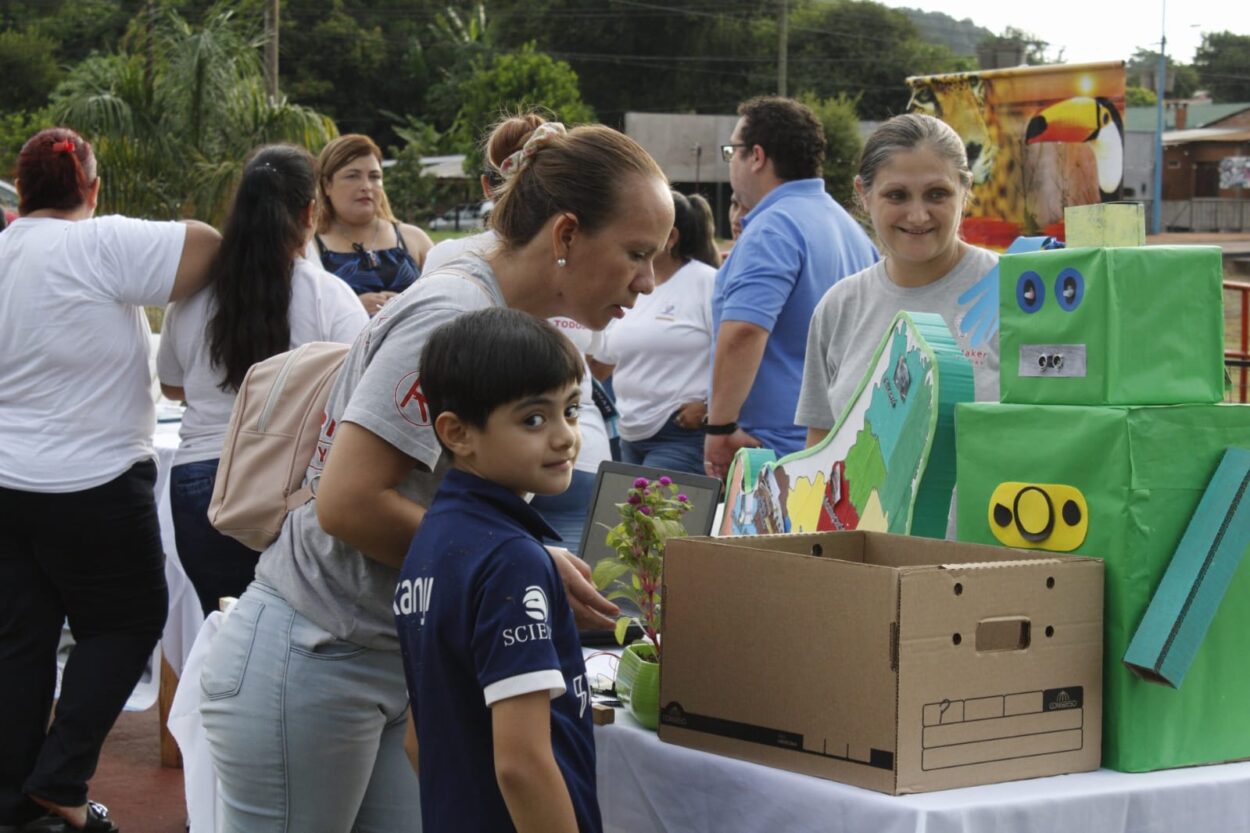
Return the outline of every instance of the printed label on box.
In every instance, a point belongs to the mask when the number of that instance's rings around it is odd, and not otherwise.
[[[922,711],[922,769],[926,771],[994,762],[1079,750],[1084,744],[1084,700],[1082,686],[1074,686],[926,704]]]

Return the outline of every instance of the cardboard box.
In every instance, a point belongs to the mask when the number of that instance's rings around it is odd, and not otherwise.
[[[1217,403],[1224,398],[1222,260],[1220,248],[1212,246],[1153,246],[1149,247],[1068,249],[1004,255],[1000,261],[1000,401],[1017,404],[1118,405]]]
[[[1144,205],[1136,202],[1111,202],[1077,206],[1065,206],[1064,211],[1065,241],[1069,248],[1104,247],[1128,247],[1145,245]]]
[[[672,539],[665,558],[664,658],[661,667],[661,740],[894,794],[910,793],[1095,769],[1100,761],[1103,570],[1097,559],[1022,552],[1005,562],[1002,549],[879,533],[853,531],[776,536]]]
[[[956,406],[958,538],[975,543],[1057,549],[1104,558],[1106,566],[1103,766],[1123,771],[1143,771],[1250,758],[1250,665],[1246,661],[1246,636],[1250,631],[1250,561],[1243,559],[1226,583],[1226,594],[1189,665],[1183,687],[1176,689],[1147,683],[1125,668],[1123,657],[1227,448],[1250,447],[1250,406],[1229,404],[1152,407],[1066,407],[975,403]],[[1041,492],[1048,493],[1054,509],[1050,531],[1027,506]],[[1067,496],[1079,492],[1080,512],[1067,513]],[[1013,533],[1022,529],[1036,540],[1023,545]]]

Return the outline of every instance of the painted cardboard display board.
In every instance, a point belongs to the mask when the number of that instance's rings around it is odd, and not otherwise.
[[[1103,564],[1099,560],[1020,551],[1004,561],[1002,549],[861,531],[796,535],[672,539],[668,545],[665,568],[665,623],[659,736],[664,741],[895,794],[917,792],[1095,769],[1100,753]]]
[[[1130,772],[1250,758],[1250,663],[1246,663],[1246,634],[1250,632],[1250,568],[1244,559],[1229,579],[1224,597],[1179,689],[1148,683],[1133,674],[1121,660],[1226,449],[1250,446],[1250,406],[1195,404],[1151,407],[1087,407],[976,403],[957,406],[958,536],[963,541],[1065,551],[1100,557],[1106,562],[1104,766]]]
[[[899,313],[890,325],[850,406],[822,443],[776,460],[772,451],[742,448],[731,463],[721,535],[767,534],[856,528],[941,538],[945,533],[954,478],[953,405],[973,399],[973,369],[939,314]]]
[[[1005,255],[1000,259],[1000,396],[1002,402],[1021,404],[1128,405],[1220,402],[1224,397],[1222,251],[1216,246],[1154,246],[1150,247],[1069,249]]]
[[[1124,164],[1124,111],[1125,71],[1123,61],[1086,64],[1059,64],[907,78],[912,95],[907,109],[941,118],[963,138],[973,177],[970,202],[962,218],[961,237],[972,244],[1002,251],[1019,236],[1043,234],[1064,239],[1064,210],[1067,206],[1096,204],[1120,198]]]

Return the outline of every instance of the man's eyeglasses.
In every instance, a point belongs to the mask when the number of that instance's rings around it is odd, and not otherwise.
[[[750,146],[743,143],[731,143],[720,146],[723,159],[726,163],[730,163],[734,156],[736,148],[745,148]]]

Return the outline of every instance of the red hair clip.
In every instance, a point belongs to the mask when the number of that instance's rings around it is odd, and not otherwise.
[[[54,142],[51,147],[52,152],[58,152],[73,153],[75,150],[75,143],[71,140],[67,139],[62,141]]]

